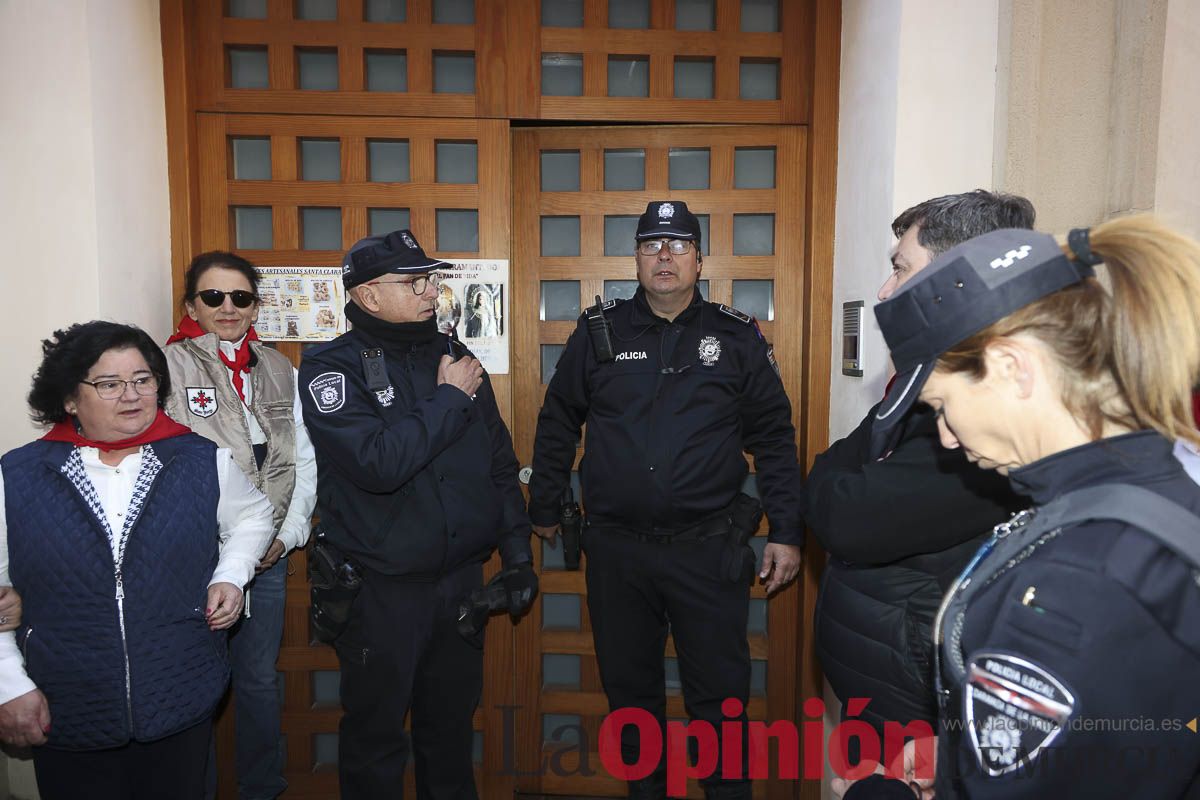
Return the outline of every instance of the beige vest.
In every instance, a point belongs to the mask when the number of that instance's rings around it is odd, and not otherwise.
[[[290,361],[280,353],[257,342],[249,343],[258,361],[248,374],[252,385],[251,412],[267,437],[268,454],[261,471],[256,466],[247,423],[242,411],[243,403],[230,383],[228,370],[218,355],[217,334],[207,335],[174,343],[164,348],[169,368],[172,389],[164,409],[169,416],[222,447],[230,449],[237,464],[257,488],[266,494],[274,508],[274,527],[277,532],[287,512],[295,483],[295,422],[293,416],[296,378]]]

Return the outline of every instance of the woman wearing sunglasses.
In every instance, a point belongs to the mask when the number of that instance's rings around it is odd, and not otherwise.
[[[173,385],[165,409],[170,416],[231,451],[238,465],[273,504],[275,537],[260,559],[254,581],[247,588],[246,613],[231,631],[230,643],[236,718],[237,764],[240,798],[274,798],[287,787],[282,774],[281,726],[276,667],[283,626],[287,553],[307,542],[315,502],[316,472],[313,450],[302,420],[293,367],[286,357],[260,343],[253,327],[259,313],[258,273],[247,260],[228,252],[208,252],[195,257],[186,273],[182,304],[185,315],[165,350]]]

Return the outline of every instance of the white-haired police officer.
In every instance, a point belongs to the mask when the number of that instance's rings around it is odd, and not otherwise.
[[[518,464],[488,378],[478,360],[436,329],[435,308],[442,262],[427,257],[411,233],[405,230],[360,240],[343,259],[343,279],[350,298],[346,309],[353,331],[305,353],[299,374],[304,415],[316,452],[322,547],[331,548],[341,567],[359,571],[361,586],[335,644],[341,668],[340,785],[344,800],[399,796],[409,749],[403,721],[409,710],[419,798],[473,798],[472,719],[482,687],[482,637],[466,638],[457,631],[459,603],[482,583],[482,564],[498,546],[506,569],[511,613],[524,611],[537,588],[528,539],[530,526],[516,477]]]
[[[758,490],[771,525],[760,573],[771,592],[793,579],[799,569],[803,503],[790,406],[769,347],[750,318],[735,309],[703,301],[695,285],[702,267],[700,223],[682,201],[651,202],[638,222],[635,246],[639,288],[631,301],[611,301],[581,316],[550,381],[537,426],[529,513],[539,536],[553,538],[581,427],[587,422],[582,483],[587,522],[584,534],[588,604],[601,678],[611,708],[636,707],[650,711],[662,724],[665,716],[664,649],[668,629],[674,637],[687,713],[720,729],[722,700],[748,701],[750,666],[747,638],[748,593],[755,561],[732,521],[748,498],[738,495],[748,473],[744,450],[755,456]],[[722,781],[720,767],[703,784],[708,797],[750,797],[745,780]],[[664,797],[662,764],[649,778],[631,783],[630,797]],[[627,725],[621,742],[625,764],[638,761],[636,729]]]

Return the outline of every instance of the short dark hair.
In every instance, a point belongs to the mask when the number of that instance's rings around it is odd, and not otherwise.
[[[90,321],[55,331],[52,337],[42,341],[43,359],[34,376],[28,400],[33,421],[38,424],[53,424],[68,419],[63,403],[75,393],[89,371],[106,351],[135,348],[140,352],[159,382],[158,405],[162,408],[170,392],[170,376],[166,359],[162,351],[149,335],[137,327],[104,321]]]
[[[254,294],[258,295],[259,277],[257,270],[249,261],[242,257],[227,251],[209,251],[196,256],[189,264],[184,277],[185,284],[181,304],[193,300],[197,293],[198,282],[204,273],[213,268],[225,268],[237,271],[246,277]]]
[[[1022,196],[978,189],[970,192],[942,196],[925,201],[902,212],[892,223],[892,231],[898,239],[913,225],[919,226],[916,241],[934,257],[972,238],[997,229],[1010,228],[1032,229],[1035,221],[1035,210],[1031,201]]]

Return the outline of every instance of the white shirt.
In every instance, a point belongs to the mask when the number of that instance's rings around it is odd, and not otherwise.
[[[295,484],[285,517],[276,536],[285,546],[284,557],[293,550],[304,546],[308,541],[311,529],[311,520],[316,504],[317,472],[314,449],[304,425],[296,371],[293,370],[295,388],[293,414],[295,429]],[[243,379],[244,402],[241,409],[247,424],[252,444],[263,444],[267,442],[267,436],[250,410],[253,402],[252,382],[247,374]],[[236,350],[246,341],[244,336],[238,342],[217,341],[220,349],[227,359],[234,360]],[[233,371],[226,367],[226,375],[233,386]]]
[[[1188,475],[1195,483],[1200,484],[1200,449],[1187,440],[1177,438],[1174,449],[1174,456],[1180,461]]]
[[[228,449],[218,448],[215,457],[220,495],[217,508],[218,533],[220,541],[218,562],[209,584],[227,582],[242,588],[253,578],[255,568],[272,537],[272,507],[267,497],[253,486],[234,462]],[[111,531],[118,532],[122,530],[142,460],[141,451],[128,455],[116,466],[105,465],[99,459],[99,450],[82,446],[79,450],[88,478],[93,484]],[[0,705],[37,688],[25,673],[23,658],[16,641],[15,632],[0,633]],[[6,507],[3,476],[0,471],[0,585],[9,585]]]

